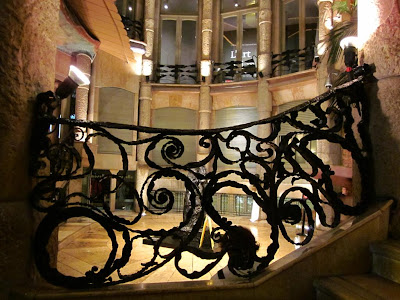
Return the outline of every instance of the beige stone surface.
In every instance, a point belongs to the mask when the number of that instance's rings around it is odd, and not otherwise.
[[[400,107],[400,80],[399,76],[400,72],[400,25],[400,17],[398,1],[378,1],[374,0],[373,2],[386,16],[380,19],[381,23],[364,47],[365,62],[371,64],[375,64],[376,70],[375,77],[379,80],[377,85],[370,84],[368,91],[371,110],[370,130],[373,146],[374,170],[375,174],[374,182],[377,196],[383,197],[390,196],[400,199],[400,186],[397,179],[400,178],[400,147],[400,116],[398,112]],[[392,231],[393,236],[400,239],[400,210],[397,210],[392,222],[393,226]]]
[[[234,93],[230,93],[226,92],[227,93],[213,95],[213,110],[217,110],[229,107],[248,106],[253,107],[257,107],[258,95],[256,92],[248,93],[242,93],[238,92]]]
[[[55,36],[57,32],[59,1],[54,0],[32,1],[18,0],[14,1],[0,1],[0,8],[2,14],[0,21],[0,50],[2,54],[0,58],[0,104],[2,108],[0,112],[0,164],[1,168],[0,179],[2,186],[0,193],[0,280],[4,284],[9,285],[26,282],[33,272],[31,252],[31,243],[33,222],[32,211],[29,206],[28,197],[31,186],[31,179],[28,172],[33,111],[36,95],[41,92],[53,89],[55,77],[55,63],[56,51]]]
[[[181,91],[177,90],[176,92],[172,91],[153,91],[152,96],[153,102],[152,100],[151,107],[153,109],[157,109],[167,107],[176,107],[185,108],[193,110],[199,110],[199,92],[193,92]]]

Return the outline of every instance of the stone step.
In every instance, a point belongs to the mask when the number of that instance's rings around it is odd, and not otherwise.
[[[400,285],[394,282],[374,274],[362,274],[358,275],[351,275],[323,278],[318,279],[314,282],[314,286],[317,292],[317,300],[364,300],[362,299],[371,300],[391,300],[400,299]]]
[[[385,240],[385,241],[374,243],[370,245],[370,249],[373,255],[372,272],[378,275],[398,283],[400,284],[400,241],[394,240]]]

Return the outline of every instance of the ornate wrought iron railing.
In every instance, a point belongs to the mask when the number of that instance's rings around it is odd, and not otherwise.
[[[259,273],[268,266],[279,248],[278,238],[281,234],[288,242],[298,245],[305,245],[312,239],[315,225],[312,209],[316,212],[323,226],[334,227],[339,223],[341,215],[357,215],[365,209],[372,189],[369,172],[370,146],[367,130],[368,126],[368,102],[364,89],[365,75],[329,91],[305,103],[270,118],[226,128],[203,130],[178,130],[153,128],[102,122],[88,122],[76,120],[55,118],[52,114],[59,101],[52,91],[38,95],[38,116],[33,135],[33,156],[31,171],[37,178],[37,183],[32,192],[31,200],[34,208],[45,214],[36,231],[34,246],[36,265],[41,275],[51,284],[72,288],[109,286],[134,280],[157,270],[173,259],[178,271],[188,278],[198,278],[210,271],[230,249],[226,247],[219,251],[195,247],[190,243],[196,238],[206,213],[218,225],[210,237],[216,242],[223,237],[235,234],[235,226],[226,217],[222,217],[214,207],[213,196],[225,187],[233,187],[252,197],[266,215],[266,219],[271,229],[269,245],[265,253],[260,253],[253,259],[258,263],[255,271],[243,276],[252,276]],[[107,260],[103,266],[94,266],[82,277],[67,276],[54,267],[48,245],[52,234],[60,224],[73,217],[87,217],[98,223],[107,231],[112,247]],[[95,166],[95,157],[88,142],[94,137],[103,137],[113,141],[120,151],[124,171],[119,175],[109,174],[104,177],[117,178],[119,183],[115,189],[89,196],[82,193],[64,193],[60,191],[61,183],[83,178],[89,175]],[[325,141],[339,145],[350,152],[360,172],[362,189],[360,202],[353,206],[345,205],[334,190],[331,176],[335,172],[306,146],[314,140]],[[137,186],[134,192],[139,210],[129,220],[113,214],[103,196],[116,192],[124,181],[128,168],[128,158],[125,148],[126,144],[145,147],[145,161],[152,171],[142,186]],[[170,211],[174,202],[173,192],[161,185],[162,178],[182,182],[187,192],[185,219],[172,228],[157,230],[138,230],[133,226],[141,222],[143,211],[149,214],[164,214]],[[74,139],[81,142],[90,167],[81,173],[81,156],[69,142],[51,141],[48,130],[50,124],[75,127]],[[147,261],[143,261],[139,269],[132,273],[126,273],[124,267],[135,254],[134,242],[141,239],[153,245],[153,256]],[[179,163],[185,149],[180,137],[189,136],[199,136],[198,146],[209,153],[203,160]],[[184,251],[210,262],[200,271],[189,272],[179,265]],[[304,223],[305,219],[310,227],[304,239],[297,243],[283,225]],[[135,141],[123,140],[110,133],[110,129],[124,129],[148,134],[146,138]],[[256,126],[268,126],[271,132],[266,136],[259,137],[246,130]],[[308,124],[301,122],[297,116],[304,111],[311,111],[316,118]],[[166,255],[159,251],[167,239],[174,240],[175,246]],[[283,123],[289,123],[295,130],[277,139]],[[101,209],[80,201],[75,201],[76,197],[103,203]],[[164,162],[160,165],[152,159],[152,152],[160,150]],[[298,191],[308,198],[287,200],[287,194]],[[331,222],[326,217],[324,206],[332,207],[334,216]],[[308,169],[295,160],[295,152],[300,154],[307,163]],[[237,160],[225,154],[226,148],[237,153]],[[293,184],[279,195],[278,190],[286,182]],[[243,139],[246,143],[240,147],[234,144],[237,138]],[[309,188],[295,184],[301,180],[309,183]],[[228,266],[233,267],[230,259]]]
[[[257,66],[254,57],[250,59],[245,61],[231,61],[222,63],[216,62],[213,63],[213,75],[212,82],[215,83],[229,82],[233,81],[250,80],[257,78]]]
[[[191,84],[195,84],[199,82],[198,73],[198,69],[197,64],[187,65],[167,65],[159,64],[156,69],[156,76],[155,81],[159,83],[170,83]]]
[[[272,55],[272,61],[271,63],[272,71],[271,77],[287,74],[298,72],[302,69],[306,70],[312,68],[314,60],[314,46],[310,46],[303,49],[299,49],[287,50],[281,53]]]

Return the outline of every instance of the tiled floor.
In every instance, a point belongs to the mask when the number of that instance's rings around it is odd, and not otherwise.
[[[105,263],[112,248],[110,240],[106,232],[99,224],[87,219],[70,220],[59,228],[58,270],[64,274],[77,277],[82,276],[94,266],[101,267]],[[259,256],[265,256],[267,247],[270,243],[270,225],[265,221],[258,221],[254,223],[250,222],[249,217],[225,216],[236,225],[241,225],[250,229],[253,234],[260,245]],[[169,229],[178,225],[182,218],[182,213],[170,213],[161,216],[149,215],[143,216],[140,222],[130,228],[142,230],[149,228],[153,229]],[[134,281],[133,283],[141,283],[170,282],[185,281],[189,280],[177,271],[174,264],[174,259],[159,269],[145,276]],[[133,244],[133,251],[129,262],[121,271],[122,274],[129,274],[133,273],[141,268],[141,263],[146,262],[153,256],[153,250],[152,246],[143,244],[141,240],[135,240]],[[210,261],[204,261],[193,255],[185,252],[179,265],[190,272],[194,270],[201,270]],[[288,242],[281,236],[279,240],[280,247],[275,257],[275,260],[289,253],[294,250],[294,246]],[[227,265],[228,257],[226,255],[215,268],[198,280],[210,279],[216,272]],[[132,219],[133,215],[131,212],[123,211],[115,213],[128,219]],[[296,229],[293,227],[287,227],[288,232],[292,237],[296,236]],[[161,253],[166,254],[173,250],[168,248],[161,248]],[[124,243],[121,237],[117,237],[121,247]],[[117,257],[121,256],[121,249],[118,249]]]

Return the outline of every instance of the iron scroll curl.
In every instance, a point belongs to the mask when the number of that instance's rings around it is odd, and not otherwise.
[[[173,260],[179,273],[191,279],[199,278],[215,267],[225,254],[225,250],[214,252],[191,247],[191,243],[201,229],[203,217],[208,215],[218,226],[210,236],[216,242],[235,225],[226,217],[221,215],[214,205],[213,196],[225,188],[234,188],[251,197],[266,215],[266,220],[270,227],[270,245],[256,259],[259,263],[256,271],[248,276],[254,276],[266,268],[273,259],[279,247],[278,239],[281,234],[291,244],[305,245],[312,239],[315,226],[314,210],[323,226],[334,227],[339,224],[341,215],[357,215],[366,208],[371,190],[369,169],[370,143],[365,133],[368,126],[368,103],[364,88],[365,76],[360,76],[355,80],[333,89],[309,101],[270,118],[230,127],[205,130],[191,130],[163,129],[111,123],[55,118],[52,113],[60,100],[51,92],[40,94],[37,99],[38,113],[34,130],[31,169],[32,174],[38,180],[31,194],[33,208],[45,214],[36,231],[34,246],[36,265],[41,275],[51,284],[74,289],[107,286],[128,282],[147,275]],[[105,230],[110,240],[111,249],[107,259],[102,265],[94,266],[81,277],[68,276],[62,273],[51,263],[52,258],[47,246],[53,233],[60,224],[74,217],[90,218]],[[308,147],[312,141],[327,141],[349,151],[361,172],[361,200],[354,206],[345,205],[334,190],[332,180],[333,170]],[[119,174],[105,174],[104,179],[117,179],[117,187],[92,195],[81,193],[66,193],[62,187],[74,180],[88,177],[95,167],[95,156],[91,148],[91,140],[97,137],[103,137],[113,142],[119,150],[123,167]],[[142,186],[137,186],[132,190],[139,209],[131,218],[117,216],[111,210],[104,196],[117,192],[122,185],[127,183],[128,161],[126,146],[140,146],[144,148],[144,162],[152,170]],[[135,225],[142,221],[143,213],[163,215],[170,212],[176,199],[173,192],[159,183],[166,179],[178,181],[188,193],[188,217],[171,228],[138,230]],[[153,254],[131,274],[124,269],[135,255],[137,240],[151,240]],[[181,136],[198,136],[198,145],[207,153],[202,160],[182,162],[185,146]],[[190,272],[179,264],[185,251],[208,262],[201,270]],[[284,224],[300,224],[305,218],[309,226],[308,235],[301,241],[296,241],[287,233]],[[128,130],[147,134],[145,138],[137,140],[124,140],[111,133],[112,129]],[[62,141],[52,139],[49,124],[71,128],[71,132],[68,138]],[[248,131],[250,127],[269,126],[270,130],[267,137],[259,137]],[[88,165],[82,172],[82,155],[74,146],[74,141],[80,141]],[[302,122],[298,115],[305,110],[310,112],[316,117],[309,123]],[[288,193],[299,191],[306,197],[299,201],[287,200]],[[161,250],[165,241],[172,237],[176,240],[175,246],[168,251]],[[295,130],[284,135],[279,134],[284,123],[290,124]],[[332,222],[328,221],[325,211],[327,206],[331,207],[334,216]],[[162,164],[152,158],[154,151],[161,151]],[[287,181],[293,185],[282,193],[277,193]],[[182,235],[182,229],[190,223],[193,228]],[[300,155],[306,163],[300,163],[296,160],[295,155]],[[308,188],[295,184],[307,181]],[[240,147],[234,141],[238,139],[244,141]],[[226,154],[226,149],[235,153],[234,157]],[[101,208],[94,206],[92,202],[101,202]],[[196,182],[203,182],[201,189]],[[354,132],[355,123],[358,131]]]

